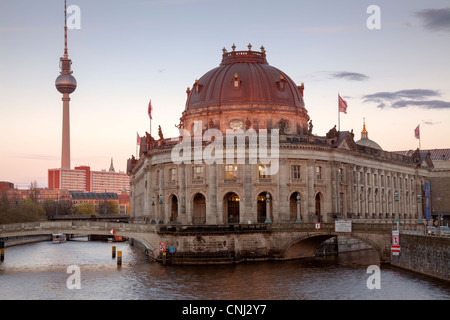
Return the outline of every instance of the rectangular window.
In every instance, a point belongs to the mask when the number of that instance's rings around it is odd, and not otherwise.
[[[270,178],[269,171],[270,167],[267,165],[259,165],[259,178],[265,179]]]
[[[340,168],[338,170],[338,182],[343,182],[343,170],[344,169]]]
[[[170,170],[169,168],[169,173],[171,182],[176,182],[176,168],[171,168]]]
[[[225,180],[233,180],[237,179],[237,166],[235,165],[225,165]]]
[[[193,180],[203,180],[203,166],[194,166],[193,169]]]
[[[316,166],[316,180],[321,180],[322,178],[322,168],[320,166]]]
[[[294,179],[300,179],[300,165],[291,165],[291,178]]]

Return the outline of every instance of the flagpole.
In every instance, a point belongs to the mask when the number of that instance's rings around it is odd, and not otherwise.
[[[338,94],[338,132],[340,132],[340,105],[339,96],[339,92]]]

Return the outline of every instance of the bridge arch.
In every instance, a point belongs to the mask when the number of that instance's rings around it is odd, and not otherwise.
[[[327,233],[317,233],[313,234],[309,233],[304,233],[293,238],[285,244],[282,250],[283,259],[296,259],[308,257],[314,257],[316,250],[322,242],[339,235],[343,236],[342,234],[332,233]],[[381,262],[386,261],[386,250],[385,245],[381,245],[376,239],[372,239],[365,234],[361,235],[357,233],[345,236],[358,240],[359,240],[368,245],[377,252]],[[383,244],[386,241],[382,241]]]

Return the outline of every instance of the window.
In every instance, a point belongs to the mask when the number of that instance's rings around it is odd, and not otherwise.
[[[338,170],[338,182],[343,182],[343,170],[344,169],[340,168]]]
[[[172,182],[176,182],[176,168],[171,168],[170,170],[169,168],[170,181]]]
[[[203,180],[203,166],[194,166],[193,169],[193,180]]]
[[[241,80],[239,78],[237,72],[234,76],[233,81],[232,79],[232,84],[234,89],[238,89],[240,88]]]
[[[269,170],[271,168],[267,165],[259,165],[259,178],[265,179],[270,178],[269,174]]]
[[[291,178],[294,179],[300,179],[300,165],[291,165]]]
[[[225,180],[233,180],[237,179],[237,166],[235,165],[225,165]]]
[[[316,166],[316,180],[321,180],[322,178],[322,167],[318,166]]]

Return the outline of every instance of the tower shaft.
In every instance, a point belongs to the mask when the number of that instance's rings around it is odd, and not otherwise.
[[[70,117],[69,104],[70,98],[68,93],[64,93],[62,98],[63,104],[63,112],[62,135],[62,144],[61,165],[61,169],[71,169],[70,152]]]

